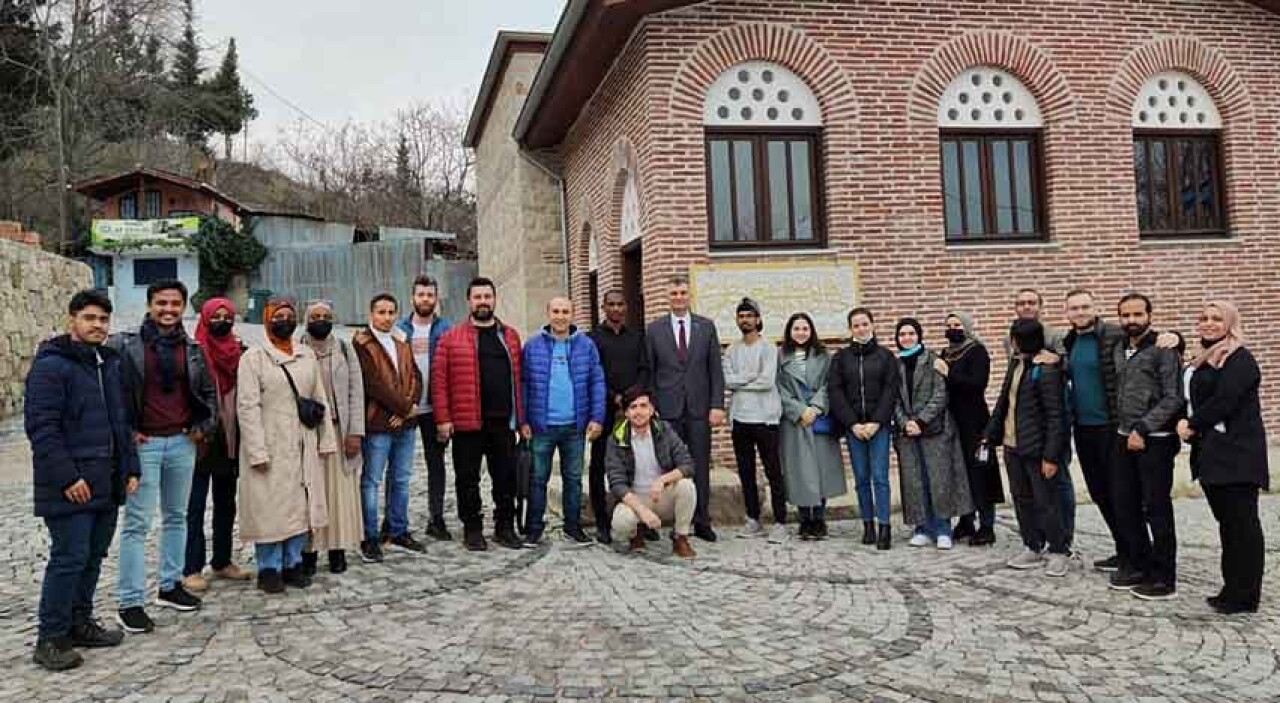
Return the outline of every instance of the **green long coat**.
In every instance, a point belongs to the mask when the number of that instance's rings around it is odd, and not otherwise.
[[[842,464],[838,437],[818,434],[800,424],[800,417],[807,407],[813,406],[824,413],[828,412],[827,379],[831,361],[829,355],[824,352],[807,359],[803,379],[794,353],[780,357],[777,384],[782,401],[783,412],[780,424],[780,452],[789,503],[799,506],[817,506],[824,499],[829,499],[846,493],[848,489]],[[812,392],[811,398],[803,391],[802,382]]]

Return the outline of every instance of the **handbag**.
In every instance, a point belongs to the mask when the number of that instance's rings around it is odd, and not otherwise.
[[[521,438],[515,447],[516,501],[516,526],[519,533],[524,534],[526,523],[526,509],[532,486],[534,461],[530,442]]]
[[[285,374],[295,398],[299,419],[304,426],[309,429],[315,429],[325,420],[327,412],[326,406],[318,401],[301,396],[291,375],[286,367],[282,365],[280,367]]]
[[[810,427],[814,434],[825,435],[832,435],[836,434],[835,424],[829,415],[823,413],[818,416]],[[815,393],[802,381],[799,381],[800,388],[805,397],[805,402],[810,403]]]

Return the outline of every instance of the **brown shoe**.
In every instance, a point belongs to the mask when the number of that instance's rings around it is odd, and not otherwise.
[[[639,531],[630,538],[628,552],[631,553],[642,553],[646,551],[647,547],[647,542],[643,534]]]
[[[685,559],[691,559],[696,557],[696,553],[690,544],[687,536],[683,535],[673,534],[672,537],[673,551],[676,556]]]
[[[221,569],[216,570],[212,573],[217,578],[226,580],[245,581],[254,579],[254,572],[245,570],[233,563]]]
[[[182,578],[182,585],[188,592],[199,593],[206,591],[209,586],[207,579],[201,574],[196,573]]]

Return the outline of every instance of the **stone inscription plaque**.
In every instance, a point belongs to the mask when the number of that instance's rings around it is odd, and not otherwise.
[[[795,312],[808,312],[813,319],[819,334],[823,339],[842,338],[847,334],[846,314],[860,300],[856,267],[831,263],[715,264],[689,267],[694,311],[715,321],[722,342],[729,342],[741,336],[736,325],[736,308],[742,297],[747,296],[759,302],[763,312],[766,336],[776,341],[781,339],[786,320]]]

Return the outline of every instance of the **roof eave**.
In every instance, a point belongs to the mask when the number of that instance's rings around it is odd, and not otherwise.
[[[522,149],[527,147],[526,137],[531,124],[540,107],[544,96],[564,57],[565,53],[572,42],[577,29],[590,3],[590,0],[569,0],[556,26],[547,52],[544,57],[520,112],[513,130],[513,136]]]
[[[488,116],[494,96],[504,72],[511,47],[515,44],[549,44],[552,38],[551,33],[512,31],[503,30],[499,32],[495,40],[481,86],[471,112],[464,136],[463,146],[474,149],[478,143]]]

